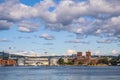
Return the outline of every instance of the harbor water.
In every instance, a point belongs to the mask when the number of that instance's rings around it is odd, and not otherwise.
[[[42,66],[34,67],[30,66],[28,67],[0,67],[0,80],[120,80],[120,67],[118,66],[112,66],[100,67],[84,66]]]

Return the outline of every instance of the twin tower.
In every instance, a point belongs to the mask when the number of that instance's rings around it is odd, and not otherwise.
[[[87,51],[86,54],[85,59],[84,57],[86,63],[87,61],[89,63],[91,59],[91,52]],[[83,59],[82,54],[82,52],[77,52],[77,59],[79,60]]]

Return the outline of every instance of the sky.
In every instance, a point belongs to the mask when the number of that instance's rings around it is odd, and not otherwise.
[[[119,6],[120,0],[0,0],[0,51],[5,51],[16,54],[21,54],[19,53],[28,54],[49,55],[58,55],[73,54],[79,51],[84,53],[84,55],[86,51],[91,51],[93,56],[94,55],[116,55],[120,54],[120,4]]]

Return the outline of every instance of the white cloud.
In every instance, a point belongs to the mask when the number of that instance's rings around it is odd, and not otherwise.
[[[77,43],[88,44],[91,42],[87,41],[82,41],[79,39],[75,39],[73,40],[65,41],[65,43]]]
[[[69,0],[65,1],[61,1],[59,5],[58,5],[54,11],[54,12],[56,15],[56,21],[53,23],[47,23],[47,28],[58,31],[63,30],[69,31],[77,34],[78,35],[93,35],[97,36],[106,35],[111,35],[116,36],[116,34],[119,34],[120,30],[118,26],[120,25],[119,23],[120,6],[116,3],[120,2],[120,1],[115,1],[115,4],[114,1],[112,1],[109,2],[105,0],[90,0],[87,2],[77,2],[77,3],[71,0],[72,1]],[[94,17],[94,19],[88,20],[84,19],[86,18],[81,18],[81,17],[85,17],[83,16]],[[75,20],[77,21],[76,23],[74,22]],[[104,27],[107,26],[109,27]],[[116,19],[113,19],[114,18]],[[113,28],[114,27],[116,28]]]
[[[82,42],[78,39],[73,40],[65,41],[66,44],[66,42],[69,43],[80,43]]]
[[[114,55],[118,53],[118,51],[116,50],[112,50],[112,54],[114,54]]]
[[[76,51],[72,49],[68,49],[66,53],[67,54],[71,55],[72,54],[76,54]]]
[[[27,19],[34,17],[36,17],[38,13],[36,9],[32,7],[24,5],[25,4],[17,4],[15,5],[11,7],[13,8],[11,8],[9,13],[11,18],[13,18],[15,20],[20,20],[24,18],[29,18]]]
[[[42,0],[44,1],[39,2],[41,3],[35,4],[34,8],[38,11],[37,17],[38,17],[44,21],[46,22],[44,23],[49,23],[47,22],[52,23],[56,21],[56,14],[52,12],[49,11],[50,6],[51,7],[55,7],[57,5],[51,0]]]
[[[7,20],[0,20],[0,30],[7,30],[11,28],[13,24],[12,22],[8,22]]]
[[[43,34],[42,34],[38,37],[43,38],[46,40],[54,40],[56,38],[54,37],[55,36],[45,33]]]
[[[16,38],[21,39],[31,39],[31,37],[29,36],[19,36]]]
[[[31,18],[37,16],[37,10],[33,7],[28,6],[21,3],[17,0],[6,0],[5,2],[0,4],[0,15],[1,19],[7,19],[5,20],[15,21],[15,22],[24,18]]]
[[[53,43],[44,43],[44,45],[53,45]]]
[[[114,37],[110,38],[97,40],[97,43],[112,43],[115,42],[113,43],[119,42],[119,38],[115,38]]]
[[[103,40],[98,40],[97,43],[111,43],[111,40],[105,39],[101,39]]]
[[[25,56],[36,56],[34,57],[39,56],[41,55],[37,53],[32,51],[22,51],[14,53],[15,54]]]
[[[117,17],[113,17],[109,19],[104,21],[104,20],[102,21],[102,20],[97,21],[93,25],[95,25],[99,27],[97,28],[97,32],[94,32],[99,34],[104,34],[108,36],[118,36],[120,31],[120,27],[119,26],[120,26],[120,16]],[[99,32],[99,33],[98,32]]]
[[[32,32],[36,31],[39,27],[39,25],[37,23],[25,21],[23,21],[19,23],[19,30],[22,32]]]
[[[96,55],[100,55],[101,52],[98,50],[97,50],[93,52],[95,56]]]
[[[1,37],[0,42],[9,42],[11,41],[6,38],[2,38]]]
[[[10,29],[10,25],[11,27],[14,22],[15,25],[15,22],[19,23],[20,28],[19,26],[20,31],[27,32],[33,32],[37,30],[38,28],[31,26],[29,28],[27,24],[27,26],[22,22],[21,24],[21,20],[26,20],[36,18],[34,19],[38,19],[38,18],[44,22],[47,29],[50,29],[56,31],[68,31],[72,33],[74,33],[78,36],[92,35],[97,36],[102,36],[106,35],[109,36],[113,36],[118,37],[120,33],[120,5],[119,7],[120,0],[87,0],[83,1],[69,0],[61,0],[58,5],[52,0],[44,0],[39,3],[35,4],[34,6],[30,6],[20,3],[20,1],[18,0],[6,0],[6,1],[0,4],[0,21],[3,20],[5,20],[6,25],[2,25],[4,26],[0,27],[0,30],[3,30]],[[51,11],[50,12],[50,7],[51,7],[55,8]],[[5,26],[8,25],[9,23],[9,26]]]

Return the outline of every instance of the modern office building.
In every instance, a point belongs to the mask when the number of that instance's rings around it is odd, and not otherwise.
[[[4,52],[0,52],[0,58],[4,60],[10,59],[9,58],[9,53],[2,51]]]

